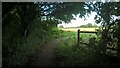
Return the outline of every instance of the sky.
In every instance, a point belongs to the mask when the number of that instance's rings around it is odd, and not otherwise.
[[[71,22],[67,24],[63,23],[62,24],[58,24],[58,28],[60,25],[63,25],[63,27],[76,27],[82,25],[84,25],[90,23],[94,25],[95,24],[99,26],[101,24],[96,24],[94,18],[96,14],[97,16],[97,13],[96,12],[92,12],[91,15],[88,15],[90,16],[85,18],[88,20],[84,20],[84,18],[79,18],[79,13],[76,17],[75,16],[76,20],[71,20]]]

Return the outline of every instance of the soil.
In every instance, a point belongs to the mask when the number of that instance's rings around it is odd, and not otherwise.
[[[56,66],[56,47],[57,45],[60,41],[60,39],[56,39],[51,41],[50,41],[44,44],[44,47],[41,49],[43,50],[41,50],[34,55],[30,62],[27,63],[30,63],[26,65],[30,67],[36,66],[34,67],[47,66]]]

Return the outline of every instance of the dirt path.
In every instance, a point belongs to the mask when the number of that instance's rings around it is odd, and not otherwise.
[[[34,58],[29,66],[38,66],[36,67],[43,66],[56,66],[56,62],[55,61],[56,57],[55,52],[56,49],[55,49],[57,45],[60,40],[61,39],[55,39],[57,40],[53,40],[46,43],[45,44],[42,50],[43,51],[38,52],[35,56],[34,54]]]

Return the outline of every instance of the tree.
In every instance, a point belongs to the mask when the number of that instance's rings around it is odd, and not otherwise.
[[[58,33],[54,30],[53,32],[52,29],[53,27],[57,27],[56,25],[62,21],[70,22],[69,21],[74,18],[73,17],[72,14],[75,13],[75,14],[80,13],[82,14],[83,13],[82,10],[84,10],[83,5],[84,7],[84,3],[66,3],[60,2],[62,3],[54,2],[41,2],[37,3],[31,2],[24,2],[26,3],[20,2],[9,3],[7,2],[3,2],[2,5],[2,26],[3,24],[2,33],[2,39],[3,51],[2,49],[3,55],[3,66],[12,66],[21,65],[25,63],[27,61],[22,61],[28,59],[25,57],[29,57],[30,54],[35,52],[30,52],[34,50],[34,49],[40,42],[36,44],[36,43],[39,38],[39,41],[45,40],[47,40],[43,38],[53,34],[50,33]],[[77,11],[74,7],[76,6],[78,10]],[[35,39],[35,44],[34,42],[30,42],[31,40],[34,41]],[[45,20],[42,20],[43,17],[45,17]],[[28,43],[34,43],[34,45],[30,44]],[[32,38],[34,37],[37,37],[37,39]],[[85,12],[83,15],[80,16],[84,16]],[[78,6],[79,4],[80,6]],[[70,10],[72,11],[69,11]]]
[[[59,28],[64,28],[63,25],[60,25]]]
[[[93,25],[90,23],[87,24],[88,27],[92,27]]]
[[[82,25],[79,27],[88,28],[99,27],[97,25],[93,25],[90,23],[89,23],[85,25]]]
[[[101,23],[102,25],[102,30],[103,30],[100,41],[101,41],[101,46],[102,46],[104,50],[103,51],[105,54],[107,45],[113,46],[113,47],[117,49],[117,56],[119,56],[120,58],[120,36],[118,34],[120,33],[118,29],[120,28],[120,23],[119,25],[120,21],[120,20],[114,19],[114,16],[119,16],[120,14],[120,2],[104,2],[106,3],[101,2],[97,2],[93,4],[94,3],[91,2],[87,3],[90,10],[96,12],[97,14],[95,17],[96,23]]]
[[[95,19],[97,24],[98,23],[102,23],[102,28],[103,30],[100,41],[101,43],[100,47],[102,47],[105,49],[100,51],[106,53],[106,45],[110,43],[111,42],[115,43],[116,41],[117,46],[118,56],[120,56],[120,35],[119,37],[120,31],[119,33],[120,26],[120,22],[119,20],[115,20],[113,19],[113,15],[118,16],[120,15],[120,2],[104,2],[106,3],[100,2],[93,3],[91,2],[42,2],[20,3],[21,2],[15,3],[8,3],[4,2],[3,4],[2,2],[2,14],[3,36],[3,49],[4,47],[3,53],[3,57],[7,59],[9,57],[14,54],[14,51],[16,51],[18,47],[19,46],[15,46],[19,43],[18,42],[14,40],[22,40],[22,38],[26,38],[29,33],[29,29],[36,23],[39,23],[40,26],[38,26],[42,29],[43,33],[41,34],[46,34],[44,33],[50,29],[48,28],[57,27],[56,25],[62,21],[66,22],[67,23],[72,19],[74,19],[73,14],[75,15],[80,14],[80,16],[81,18],[86,16],[90,14],[92,10],[93,11],[95,12],[99,15],[96,15]],[[46,20],[41,20],[42,17],[46,16]],[[91,25],[92,24],[88,24],[90,28]],[[84,8],[87,7],[89,8]]]

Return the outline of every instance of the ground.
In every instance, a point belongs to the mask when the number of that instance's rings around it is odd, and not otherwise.
[[[56,47],[58,43],[60,40],[61,39],[57,39],[50,41],[44,44],[44,46],[42,50],[36,53],[29,63],[31,64],[27,65],[31,67],[32,66],[36,66],[34,67],[38,66],[36,67],[43,66],[56,66]]]

